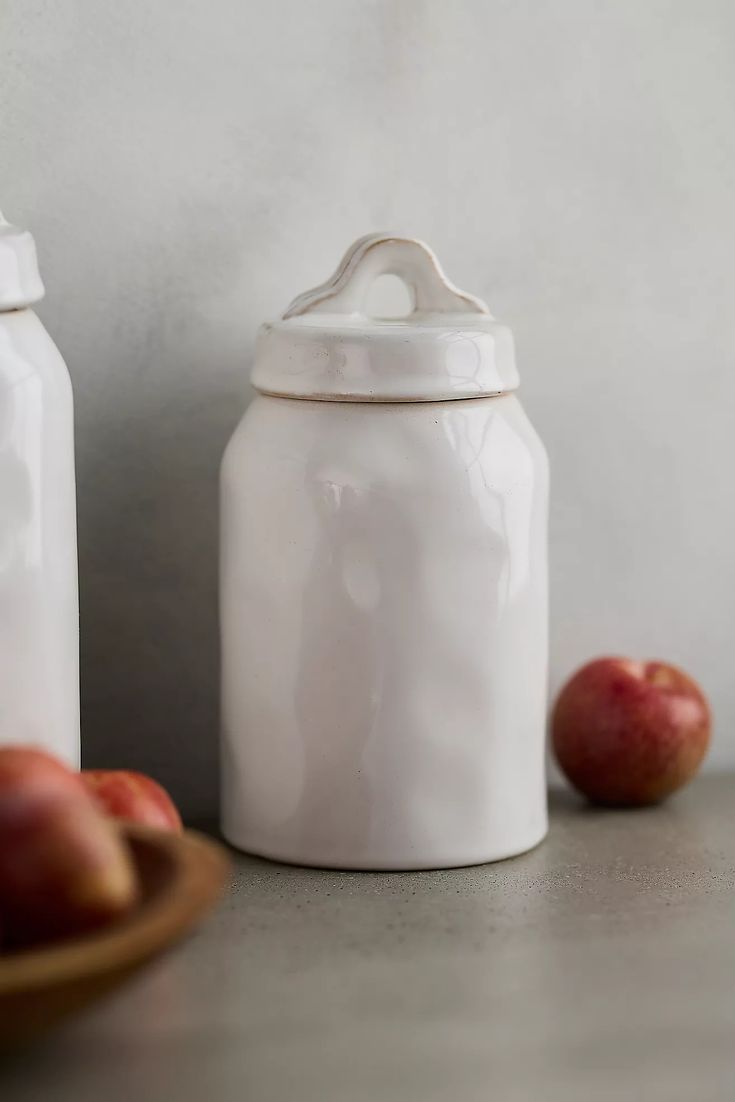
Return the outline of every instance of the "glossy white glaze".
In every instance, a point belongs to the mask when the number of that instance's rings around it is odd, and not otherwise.
[[[314,402],[259,396],[252,404],[225,453],[222,479],[223,828],[228,840],[245,849],[292,862],[360,868],[414,868],[459,865],[506,857],[535,845],[547,831],[544,762],[547,642],[546,534],[547,464],[542,446],[513,394],[495,398],[406,405]]]
[[[353,868],[400,869],[462,865],[507,857],[537,844],[547,829],[544,762],[547,656],[547,460],[542,446],[511,390],[518,386],[511,333],[491,318],[484,304],[450,284],[430,249],[420,241],[373,235],[355,242],[330,280],[296,299],[281,320],[261,332],[253,375],[257,396],[228,446],[223,463],[221,561],[223,830],[230,842],[256,853],[292,862]],[[383,273],[399,274],[411,290],[412,312],[398,323],[365,316],[371,282]]]
[[[35,743],[53,751],[73,765],[79,764],[78,618],[72,386],[64,361],[36,315],[28,308],[0,311],[0,671],[0,744]],[[8,299],[18,301],[8,280]]]

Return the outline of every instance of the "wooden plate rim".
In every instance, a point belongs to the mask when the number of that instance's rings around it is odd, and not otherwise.
[[[170,886],[146,902],[128,918],[108,929],[80,938],[38,949],[31,949],[0,957],[0,997],[20,992],[44,988],[120,970],[150,957],[166,944],[177,939],[211,906],[222,892],[229,870],[229,858],[220,844],[194,831],[174,834],[126,823],[121,829],[128,838],[138,840],[165,852],[174,862],[174,873]]]

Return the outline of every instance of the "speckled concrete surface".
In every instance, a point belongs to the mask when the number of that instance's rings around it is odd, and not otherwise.
[[[550,838],[534,852],[506,863],[441,873],[361,874],[309,871],[240,857],[232,891],[216,916],[194,938],[101,1008],[1,1070],[2,1102],[261,1102],[425,1102],[482,1100],[564,1102],[717,1102],[735,1097],[735,775],[703,778],[665,808],[642,812],[592,812],[565,795],[554,797]]]

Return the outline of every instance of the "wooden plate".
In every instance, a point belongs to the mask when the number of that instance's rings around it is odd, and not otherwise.
[[[212,907],[224,888],[230,863],[224,849],[216,843],[190,830],[179,836],[126,823],[122,828],[131,847],[142,885],[141,902],[125,920],[95,934],[38,949],[0,955],[0,1047],[6,1048],[37,1035],[117,986],[153,957],[179,939]]]

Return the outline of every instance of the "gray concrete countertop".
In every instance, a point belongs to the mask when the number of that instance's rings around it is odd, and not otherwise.
[[[521,1102],[643,1102],[718,1102],[735,1098],[735,776],[705,777],[662,808],[631,813],[591,811],[564,794],[553,797],[549,840],[529,855],[494,865],[436,873],[354,874],[295,869],[241,856],[231,892],[217,913],[196,935],[107,1002],[0,1071],[1,1102],[435,1102]]]

